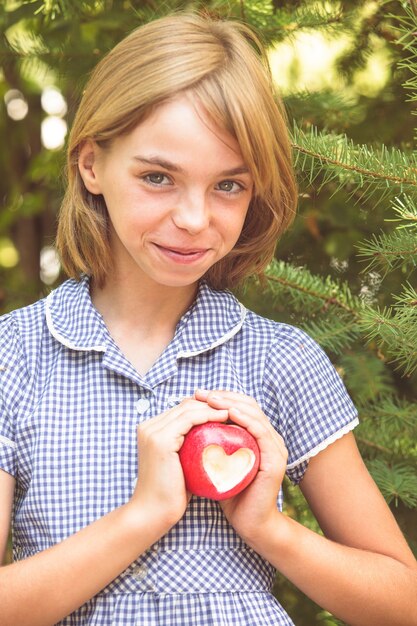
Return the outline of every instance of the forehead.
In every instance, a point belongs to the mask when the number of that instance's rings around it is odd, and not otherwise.
[[[184,158],[188,152],[194,160],[199,153],[201,159],[208,154],[220,160],[226,159],[240,165],[244,164],[240,147],[236,138],[228,131],[217,124],[198,101],[187,94],[182,94],[155,107],[148,116],[127,134],[120,137],[115,141],[115,145],[127,150],[150,155],[154,152],[169,155],[182,154]]]

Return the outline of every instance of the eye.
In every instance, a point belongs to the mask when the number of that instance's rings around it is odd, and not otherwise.
[[[168,176],[160,172],[152,172],[145,175],[141,178],[147,183],[154,186],[164,186],[172,184],[172,182]]]
[[[226,180],[219,182],[216,187],[216,188],[222,191],[228,193],[238,193],[244,189],[243,185],[235,181],[231,180]]]

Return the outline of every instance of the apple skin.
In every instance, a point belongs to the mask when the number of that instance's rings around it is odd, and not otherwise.
[[[208,422],[192,428],[185,437],[179,455],[184,475],[187,490],[193,494],[215,500],[223,500],[235,496],[250,484],[258,472],[260,460],[260,453],[258,445],[255,439],[246,429],[234,424],[226,424],[214,422]],[[227,455],[232,455],[241,448],[252,450],[254,457],[253,467],[232,488],[225,490],[218,490],[208,475],[203,463],[203,452],[209,446],[220,446]]]

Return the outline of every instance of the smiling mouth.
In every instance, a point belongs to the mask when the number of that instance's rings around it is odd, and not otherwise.
[[[199,260],[205,256],[208,251],[206,248],[202,249],[197,248],[195,249],[190,249],[171,247],[166,246],[158,244],[154,244],[155,246],[162,254],[180,262],[190,263]]]

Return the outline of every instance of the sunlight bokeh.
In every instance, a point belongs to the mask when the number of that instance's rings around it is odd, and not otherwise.
[[[365,67],[355,72],[354,80],[348,83],[337,67],[338,58],[348,50],[352,43],[348,35],[341,35],[333,37],[317,32],[301,32],[293,38],[291,43],[278,44],[270,51],[269,56],[273,78],[283,95],[298,92],[317,92],[329,89],[336,91],[343,89],[348,96],[374,96],[382,90],[389,77],[391,61],[386,48],[382,47],[379,41],[375,38],[373,52],[368,59]]]

